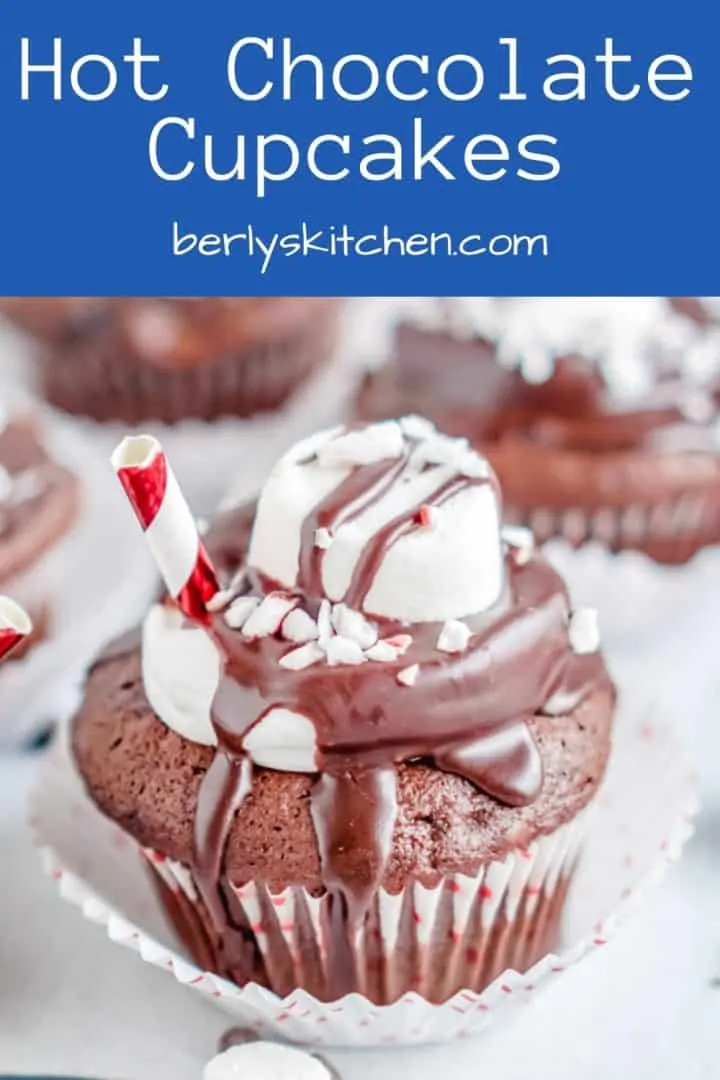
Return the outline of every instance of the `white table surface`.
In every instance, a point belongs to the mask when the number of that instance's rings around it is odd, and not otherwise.
[[[644,679],[677,715],[700,770],[705,809],[686,855],[609,945],[570,970],[511,1023],[477,1039],[446,1047],[330,1054],[345,1080],[361,1080],[371,1068],[375,1080],[393,1080],[406,1073],[422,1080],[450,1071],[457,1080],[482,1076],[504,1080],[533,1076],[534,1080],[665,1080],[702,1080],[720,1075],[720,684],[720,622],[709,603],[707,610],[650,653],[615,665],[623,681]],[[200,1080],[202,1068],[227,1023],[223,1014],[169,977],[107,940],[101,931],[56,897],[53,883],[43,876],[24,822],[24,803],[38,769],[37,757],[0,760],[0,1069],[12,1072],[48,1071],[129,1080]]]

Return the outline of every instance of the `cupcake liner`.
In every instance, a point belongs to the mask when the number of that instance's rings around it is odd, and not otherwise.
[[[68,421],[15,393],[2,395],[10,411],[28,411],[37,417],[44,441],[52,457],[69,468],[81,480],[80,511],[76,521],[48,552],[18,575],[3,582],[1,590],[22,603],[39,620],[46,635],[23,655],[3,665],[0,671],[0,747],[15,744],[32,735],[37,727],[51,722],[77,702],[86,667],[101,645],[138,619],[156,588],[156,573],[150,557],[136,539],[136,529],[121,495],[114,488],[111,470],[102,456],[98,457]]]
[[[653,506],[638,504],[594,508],[574,507],[558,509],[539,508],[528,511],[507,510],[507,516],[515,522],[529,526],[540,544],[559,537],[576,549],[590,542],[596,542],[613,551],[639,551],[661,565],[682,567],[701,549],[720,542],[720,506],[717,494],[713,493],[686,494]]]
[[[656,708],[626,702],[617,720],[615,745],[607,775],[595,801],[581,860],[575,870],[564,911],[559,945],[522,974],[511,968],[500,973],[481,994],[463,989],[440,1006],[415,993],[406,993],[393,1005],[382,1006],[357,993],[328,1004],[304,990],[295,990],[282,997],[254,983],[242,988],[197,966],[179,949],[161,911],[135,842],[99,813],[85,795],[64,741],[57,742],[32,805],[35,833],[46,869],[54,878],[63,897],[80,908],[86,917],[103,926],[111,939],[138,953],[143,960],[172,974],[175,979],[211,999],[258,1034],[309,1045],[360,1047],[440,1042],[473,1035],[512,1015],[541,989],[592,950],[604,946],[612,932],[638,902],[647,887],[661,878],[691,833],[696,806],[693,778],[670,726],[659,720]],[[192,895],[192,882],[178,867],[164,867],[168,885],[178,897]],[[567,835],[566,862],[556,853],[552,864],[561,869],[572,864],[573,837]],[[264,900],[256,891],[244,900],[249,907]],[[462,905],[462,891],[451,895],[452,904]],[[538,852],[532,865],[540,877]],[[448,903],[444,893],[437,896],[437,903]]]
[[[501,861],[489,861],[477,876],[451,875],[431,889],[417,883],[394,895],[381,888],[354,943],[358,990],[375,1002],[392,1003],[411,987],[429,1000],[444,1001],[460,990],[484,987],[509,966],[524,971],[556,944],[563,904],[587,826],[588,810],[552,834],[540,838],[527,848],[511,852]],[[236,900],[234,923],[257,948],[264,981],[281,995],[299,986],[327,1000],[327,900],[296,887],[276,893],[253,881],[240,888],[227,884]],[[195,961],[207,963],[211,929],[190,869],[150,850],[143,850],[152,874],[160,878],[160,896],[182,940],[191,943]]]

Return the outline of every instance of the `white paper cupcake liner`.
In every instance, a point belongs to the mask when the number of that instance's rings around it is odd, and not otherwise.
[[[102,644],[131,625],[146,608],[156,585],[156,572],[148,553],[137,537],[137,530],[108,462],[78,432],[74,424],[21,394],[0,389],[1,400],[10,413],[26,411],[38,419],[45,443],[52,457],[76,474],[81,484],[79,517],[72,527],[43,557],[15,577],[2,583],[2,591],[32,608],[36,603],[49,607],[49,637],[33,646],[24,658],[3,664],[0,674],[0,746],[14,745],[33,734],[36,728],[69,711],[78,696],[87,666]]]
[[[451,875],[431,889],[417,883],[394,895],[381,888],[354,945],[360,991],[375,1000],[395,1000],[410,980],[416,992],[433,1000],[443,1000],[465,987],[485,985],[509,966],[526,967],[546,951],[545,941],[554,941],[558,918],[578,857],[592,807],[555,832],[484,866],[479,876]],[[237,919],[253,937],[272,986],[303,987],[311,992],[327,985],[326,898],[317,897],[298,887],[275,893],[252,881],[241,888],[232,887],[241,913]],[[189,868],[146,849],[143,853],[166,887],[178,898],[185,898],[195,926],[199,891]]]
[[[696,806],[692,775],[670,726],[657,720],[657,709],[625,704],[617,720],[615,745],[606,778],[597,796],[583,854],[573,878],[563,917],[560,947],[522,974],[509,968],[480,994],[462,990],[442,1005],[433,1005],[416,993],[408,993],[393,1005],[377,1006],[358,993],[327,1005],[301,989],[281,997],[253,983],[241,988],[194,965],[172,941],[135,843],[90,805],[63,742],[55,748],[34,799],[33,820],[44,864],[57,882],[61,895],[106,929],[108,936],[210,999],[260,1035],[320,1046],[373,1046],[440,1042],[473,1035],[512,1015],[538,991],[589,952],[604,945],[650,884],[660,879],[691,833]],[[568,830],[565,862],[557,849],[551,862],[560,872],[572,862],[573,830]],[[193,886],[176,868],[171,878],[182,890]],[[539,877],[541,864],[537,851],[532,863]],[[433,898],[424,898],[425,910],[432,911]],[[247,893],[248,910],[258,898]]]

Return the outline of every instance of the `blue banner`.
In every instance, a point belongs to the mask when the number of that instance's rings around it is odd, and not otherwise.
[[[0,17],[0,112],[3,141],[0,294],[584,295],[719,294],[720,286],[718,190],[719,8],[705,0],[674,4],[518,0],[495,4],[450,0],[439,6],[367,0],[357,5],[269,1],[256,7],[215,0],[192,6],[161,0],[98,4],[96,0],[4,0]]]

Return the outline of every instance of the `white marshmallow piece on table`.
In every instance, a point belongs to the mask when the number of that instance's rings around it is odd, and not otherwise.
[[[332,1080],[332,1074],[326,1065],[316,1057],[300,1049],[282,1044],[258,1041],[231,1047],[211,1060],[204,1069],[203,1080]]]

